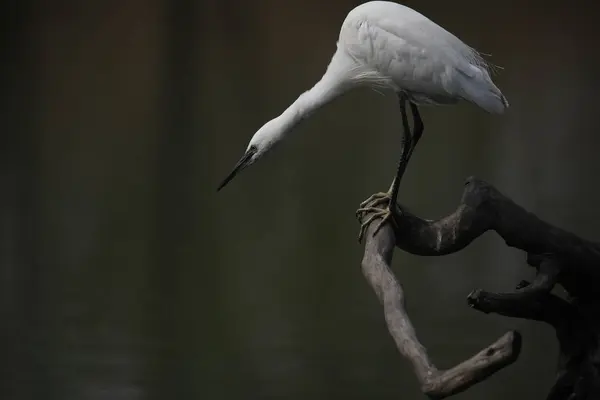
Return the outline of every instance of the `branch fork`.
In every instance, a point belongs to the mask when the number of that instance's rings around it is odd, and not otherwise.
[[[510,331],[472,357],[447,370],[439,370],[431,361],[424,346],[420,342],[404,306],[404,294],[402,286],[391,271],[392,258],[395,246],[416,255],[447,255],[461,250],[486,231],[495,230],[508,245],[527,251],[529,264],[538,271],[533,282],[522,281],[512,293],[492,293],[477,289],[469,294],[466,302],[477,311],[545,322],[555,328],[561,347],[561,361],[559,365],[559,377],[547,399],[592,399],[591,395],[600,395],[600,389],[596,393],[594,384],[600,383],[599,374],[593,375],[599,364],[592,364],[597,359],[598,327],[592,327],[587,317],[583,316],[579,307],[550,293],[556,284],[560,284],[572,298],[588,305],[598,297],[600,279],[600,245],[580,238],[573,234],[548,224],[516,204],[486,182],[473,178],[468,178],[458,208],[451,214],[438,220],[428,220],[420,218],[403,209],[397,213],[395,224],[386,223],[376,232],[375,223],[366,228],[364,257],[361,264],[363,273],[382,304],[388,329],[400,352],[411,364],[425,394],[431,399],[441,399],[463,391],[516,361],[521,349],[521,335],[516,331]],[[370,217],[369,212],[358,215],[360,223]],[[595,312],[600,309],[587,306]],[[575,395],[589,397],[564,397]]]

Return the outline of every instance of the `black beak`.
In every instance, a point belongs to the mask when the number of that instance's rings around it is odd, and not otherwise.
[[[256,149],[253,147],[247,151],[237,163],[234,167],[230,174],[224,179],[217,189],[219,191],[226,185],[242,170],[249,165],[249,162],[254,154],[256,153]]]

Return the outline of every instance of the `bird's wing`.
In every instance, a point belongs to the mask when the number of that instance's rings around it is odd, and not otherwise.
[[[347,52],[361,65],[366,65],[379,74],[381,79],[392,81],[404,89],[419,92],[443,95],[454,95],[458,90],[454,76],[457,72],[475,79],[479,75],[487,75],[486,65],[479,54],[450,33],[428,19],[417,20],[399,24],[394,19],[385,17],[374,20],[364,19],[360,21],[355,21],[354,34],[345,34]]]
[[[404,40],[408,45],[423,49],[433,58],[445,64],[451,65],[468,74],[472,73],[472,66],[487,70],[488,67],[485,61],[476,50],[467,45],[451,33],[430,20],[426,19],[408,22],[403,24],[397,24],[391,19],[382,18],[372,24]]]

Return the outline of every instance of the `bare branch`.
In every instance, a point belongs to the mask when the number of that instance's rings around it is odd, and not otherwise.
[[[517,331],[510,331],[505,334],[494,343],[481,351],[469,359],[448,370],[442,371],[422,386],[423,392],[432,398],[440,399],[464,391],[473,385],[486,379],[494,373],[516,361],[520,353],[521,345],[522,341],[521,336]]]
[[[439,371],[430,360],[425,347],[419,342],[414,328],[404,308],[404,293],[402,287],[390,270],[391,263],[396,240],[392,228],[388,225],[383,226],[374,238],[373,234],[376,224],[372,224],[367,229],[365,249],[362,265],[363,273],[374,290],[383,305],[385,318],[390,332],[401,354],[410,361],[422,387],[423,392],[431,398],[441,399],[465,390],[474,384],[485,379],[497,371],[515,361],[519,355],[521,343],[521,336],[516,332],[509,332],[501,337],[497,341],[468,360],[448,370]]]
[[[545,259],[540,265],[535,279],[532,283],[520,284],[516,291],[507,293],[494,293],[477,289],[468,294],[467,301],[472,308],[485,313],[496,313],[504,316],[529,319],[545,322],[560,330],[571,319],[572,307],[569,303],[550,293],[558,279],[561,266],[553,259]]]
[[[597,320],[599,305],[596,299],[591,302],[586,299],[569,302],[550,293],[562,267],[552,259],[545,259],[540,265],[536,279],[531,284],[519,285],[514,293],[492,293],[479,290],[473,291],[468,298],[468,302],[473,308],[487,313],[494,312],[505,316],[538,320],[554,326],[559,344],[560,354],[555,384],[551,388],[547,400],[596,399],[600,398],[599,350],[599,336]]]
[[[497,293],[485,292],[479,289],[474,290],[468,297],[467,300],[470,306],[485,313],[494,312],[509,316],[514,316],[523,318],[538,319],[537,313],[524,310],[516,310],[523,307],[523,302],[540,302],[544,296],[550,292],[556,283],[561,268],[555,260],[549,259],[541,264],[535,279],[532,283],[520,284],[516,291],[508,293]],[[512,314],[520,314],[524,313],[527,315],[509,315]]]
[[[420,255],[445,255],[459,251],[488,230],[494,230],[504,239],[507,245],[521,249],[531,254],[552,254],[565,268],[560,274],[559,283],[574,296],[598,296],[597,285],[600,280],[600,244],[585,240],[571,233],[548,224],[512,201],[486,182],[471,177],[467,179],[459,207],[451,214],[438,220],[428,220],[418,217],[403,209],[399,218],[396,232],[396,246],[410,253]]]
[[[423,255],[444,255],[459,251],[488,230],[494,230],[505,240],[506,244],[528,252],[528,263],[538,270],[533,283],[522,281],[512,293],[497,293],[475,290],[468,297],[469,304],[479,311],[546,322],[555,328],[560,351],[556,384],[551,388],[548,400],[590,400],[600,398],[600,324],[597,317],[600,305],[600,245],[548,224],[516,204],[490,185],[474,178],[468,178],[459,207],[451,215],[435,221],[422,219],[401,208],[395,226],[385,224],[374,238],[375,223],[367,228],[365,251],[362,264],[364,274],[383,304],[385,317],[390,332],[401,354],[409,360],[421,384],[422,391],[431,398],[441,399],[465,390],[516,360],[520,352],[521,338],[517,332],[509,332],[493,344],[466,361],[448,370],[438,370],[428,357],[426,350],[417,337],[413,326],[404,308],[404,295],[402,287],[390,270],[391,260],[395,246],[414,254]],[[566,301],[550,293],[557,283],[568,291],[570,298]],[[369,214],[362,214],[361,218],[369,218]]]

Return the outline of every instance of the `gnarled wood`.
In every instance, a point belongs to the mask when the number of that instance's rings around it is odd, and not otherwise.
[[[491,185],[473,177],[466,180],[463,194],[458,207],[452,214],[438,220],[427,220],[416,216],[405,210],[401,210],[402,216],[398,218],[398,228],[396,232],[396,245],[407,252],[418,255],[447,255],[463,249],[475,239],[490,229],[497,232],[505,241],[508,246],[519,248],[530,254],[551,254],[567,267],[561,274],[559,282],[568,291],[579,296],[588,295],[595,295],[597,284],[600,280],[600,244],[583,239],[574,234],[551,225],[519,206]]]
[[[548,224],[518,205],[487,183],[473,178],[468,178],[459,206],[453,213],[439,220],[428,220],[418,217],[399,207],[397,226],[384,225],[374,237],[375,223],[368,227],[362,267],[365,276],[383,304],[385,318],[390,332],[399,350],[411,363],[423,390],[431,398],[440,399],[462,391],[515,361],[520,353],[521,339],[518,331],[509,332],[481,352],[451,369],[439,371],[430,360],[425,348],[419,341],[404,307],[404,294],[401,286],[390,270],[394,246],[416,255],[445,255],[461,250],[486,231],[494,230],[504,239],[507,245],[521,249],[528,253],[528,263],[538,270],[534,282],[521,282],[515,291],[508,293],[492,293],[477,289],[468,296],[468,305],[479,311],[546,322],[555,328],[560,347],[559,369],[556,384],[550,389],[549,400],[600,399],[600,322],[597,317],[600,312],[600,244],[582,239],[571,233]],[[571,299],[564,300],[550,293],[555,284],[563,285]],[[368,213],[358,216],[361,221],[369,217]]]
[[[374,237],[375,224],[371,224],[367,229],[364,257],[362,263],[363,273],[381,301],[389,331],[395,341],[399,351],[410,361],[421,385],[422,391],[431,398],[441,399],[465,390],[474,384],[483,380],[495,372],[516,360],[519,354],[521,345],[521,338],[519,333],[515,331],[509,332],[502,336],[497,341],[469,359],[448,370],[438,370],[430,360],[425,348],[419,341],[416,335],[415,330],[404,308],[404,293],[401,285],[396,279],[390,269],[394,247],[396,242],[394,233],[389,224],[382,227]]]

